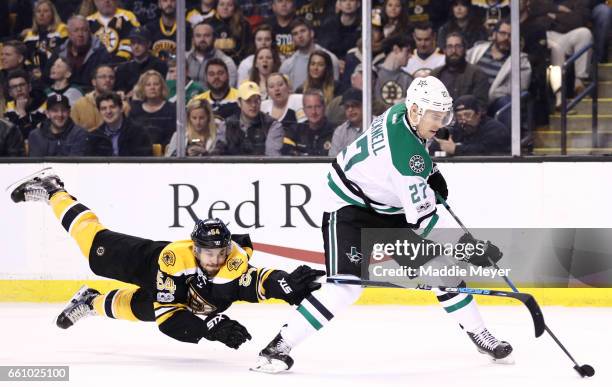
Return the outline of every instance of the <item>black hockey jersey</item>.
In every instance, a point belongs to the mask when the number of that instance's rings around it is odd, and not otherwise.
[[[101,42],[105,45],[108,51],[112,54],[127,60],[131,58],[131,51],[129,35],[133,28],[140,27],[140,23],[132,12],[124,9],[118,8],[112,18],[106,23],[102,15],[98,12],[86,17],[90,24],[90,28],[93,34],[98,37]]]
[[[152,44],[151,49],[152,53],[157,57],[160,57],[160,53],[168,55],[176,55],[176,34],[177,26],[176,22],[171,28],[164,25],[161,18],[156,19],[158,20],[153,21],[145,26]],[[191,28],[188,23],[186,26],[186,45],[185,50],[188,51],[191,44]]]

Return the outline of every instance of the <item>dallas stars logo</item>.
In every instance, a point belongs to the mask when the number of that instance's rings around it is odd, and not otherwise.
[[[358,252],[357,248],[353,246],[352,245],[350,253],[346,253],[346,255],[351,263],[357,264],[361,262],[363,258],[363,257],[362,253]]]
[[[418,174],[422,173],[424,171],[425,167],[425,162],[424,158],[420,155],[414,155],[410,158],[409,162],[409,166],[411,170]]]

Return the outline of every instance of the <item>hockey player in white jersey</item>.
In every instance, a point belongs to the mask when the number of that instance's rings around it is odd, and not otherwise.
[[[327,175],[327,185],[322,226],[327,275],[339,278],[359,278],[361,272],[360,257],[369,257],[371,251],[361,251],[361,230],[367,228],[417,229],[426,225],[429,231],[437,221],[435,192],[446,199],[448,192],[445,180],[429,156],[425,146],[426,141],[433,138],[439,129],[450,124],[452,120],[452,99],[445,87],[436,77],[416,78],[410,85],[405,102],[396,105],[374,119],[369,129],[337,156]],[[294,362],[289,354],[292,348],[324,326],[335,316],[358,299],[363,290],[359,285],[324,284],[321,289],[312,293],[292,313],[277,335],[260,353],[254,371],[276,373],[290,369]],[[512,347],[506,342],[497,339],[487,330],[472,295],[437,292],[437,297],[443,308],[457,320],[479,351],[500,362],[508,362]],[[480,255],[474,254],[467,262],[481,266],[490,266],[489,258],[496,262],[502,257],[499,248],[487,243],[488,248]],[[459,277],[456,282],[445,286],[461,287],[466,285]],[[458,242],[477,242],[466,234]],[[420,257],[422,263],[444,257]],[[408,231],[416,241],[423,240],[416,232]]]

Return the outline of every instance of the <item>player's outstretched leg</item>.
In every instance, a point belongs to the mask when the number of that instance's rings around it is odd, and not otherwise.
[[[513,349],[509,343],[497,339],[488,331],[478,309],[477,304],[472,295],[466,294],[452,294],[444,292],[436,291],[436,295],[438,300],[447,313],[453,317],[467,333],[469,337],[476,346],[479,352],[486,354],[493,360],[500,363],[509,364],[513,363],[513,359],[510,355]],[[456,287],[466,287],[465,282],[461,281]]]
[[[10,193],[11,198],[15,203],[35,201],[48,203],[51,196],[56,193],[64,190],[64,185],[60,178],[55,173],[51,167],[48,167],[41,170],[18,181],[7,188]]]
[[[83,318],[90,316],[104,316],[109,318],[132,321],[154,321],[152,302],[142,288],[116,289],[104,294],[86,286],[83,286],[78,290],[58,317],[56,323],[59,328],[66,329],[70,327]]]

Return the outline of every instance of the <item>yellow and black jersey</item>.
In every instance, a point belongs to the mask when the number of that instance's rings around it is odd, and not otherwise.
[[[240,112],[240,108],[238,104],[238,90],[234,88],[230,88],[226,96],[220,100],[216,100],[213,98],[210,90],[195,96],[193,99],[195,100],[204,99],[208,101],[211,105],[214,114],[224,120],[233,115]]]
[[[176,23],[170,27],[164,25],[161,18],[151,22],[145,26],[152,44],[151,50],[155,56],[159,57],[161,53],[176,55],[176,31],[177,27]],[[191,29],[189,25],[186,25],[187,32],[186,33],[186,49],[191,46]]]
[[[68,36],[67,26],[60,22],[55,29],[50,31],[34,33],[32,30],[28,30],[23,40],[28,52],[28,60],[35,66],[44,69],[46,66],[47,59],[51,57],[52,52],[66,40]]]
[[[193,252],[193,241],[189,240],[179,241],[168,244],[159,255],[154,307],[155,319],[161,331],[168,335],[181,341],[198,342],[203,335],[203,320],[194,316],[218,314],[230,307],[233,302],[240,300],[250,302],[259,302],[283,293],[276,291],[267,292],[270,275],[274,278],[274,272],[286,273],[271,269],[257,268],[248,264],[253,251],[249,235],[233,235],[232,248],[225,264],[215,276],[210,276],[200,268]],[[275,283],[271,283],[271,287],[277,287]]]
[[[129,35],[132,29],[141,26],[135,15],[131,12],[124,9],[118,8],[112,18],[105,18],[98,12],[86,17],[90,24],[90,28],[93,34],[97,36],[111,54],[121,57],[125,59],[130,59],[131,55],[131,51]]]

